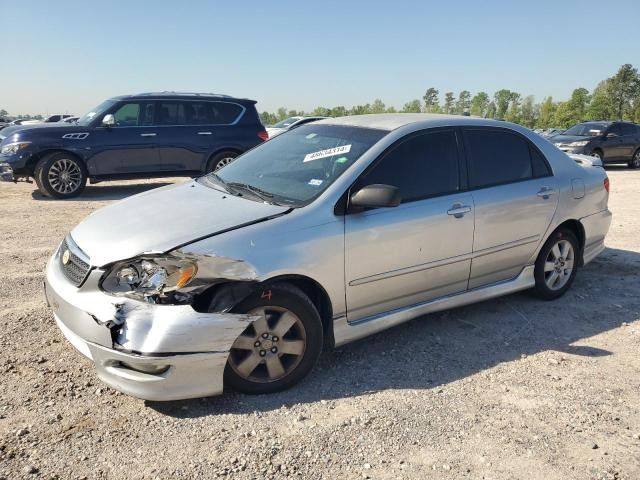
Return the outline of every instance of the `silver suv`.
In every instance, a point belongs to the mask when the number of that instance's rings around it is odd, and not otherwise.
[[[399,114],[327,119],[292,130],[249,151],[221,170],[188,182],[140,194],[94,212],[67,236],[47,265],[46,294],[60,329],[75,347],[94,362],[101,380],[119,390],[144,399],[165,400],[220,394],[224,384],[246,393],[270,393],[292,386],[310,371],[324,348],[344,344],[425,314],[531,288],[541,299],[556,299],[570,287],[579,268],[601,253],[612,216],[607,207],[609,182],[598,160],[588,157],[574,160],[531,131],[509,123],[455,116]]]

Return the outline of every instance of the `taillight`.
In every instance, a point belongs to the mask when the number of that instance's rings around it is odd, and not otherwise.
[[[258,136],[261,140],[265,141],[269,139],[269,137],[268,132],[263,130],[258,132]]]
[[[609,194],[610,190],[610,182],[608,177],[607,176],[604,180],[603,185],[604,183],[604,187]]]

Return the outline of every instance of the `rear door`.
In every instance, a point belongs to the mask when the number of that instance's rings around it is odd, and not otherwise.
[[[351,322],[446,295],[464,291],[467,287],[473,238],[474,216],[471,194],[462,192],[458,139],[454,129],[421,132],[399,142],[359,179],[352,191],[370,184],[386,184],[398,187],[403,200],[399,207],[373,209],[345,215],[345,271],[348,318]]]
[[[463,128],[464,141],[469,175],[469,184],[475,206],[475,227],[469,289],[513,278],[518,275],[535,251],[550,223],[558,204],[558,187],[549,166],[541,152],[523,136],[510,130],[495,128]]]
[[[93,153],[89,160],[89,172],[96,175],[124,175],[157,171],[159,164],[159,158],[156,146],[159,133],[158,129],[153,126],[154,108],[153,102],[143,101],[133,101],[116,105],[110,113],[114,115],[116,125],[109,127],[98,126],[91,132],[90,136]]]

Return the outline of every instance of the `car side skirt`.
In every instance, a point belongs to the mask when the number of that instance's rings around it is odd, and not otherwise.
[[[346,344],[427,314],[458,307],[513,293],[531,288],[535,285],[534,272],[534,265],[527,266],[513,279],[477,288],[460,293],[442,297],[431,301],[414,305],[369,317],[350,323],[345,316],[334,319],[334,334],[336,347]]]

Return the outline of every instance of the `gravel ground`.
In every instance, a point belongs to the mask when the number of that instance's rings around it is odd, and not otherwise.
[[[144,402],[118,393],[98,382],[92,366],[63,339],[45,305],[41,286],[45,262],[62,237],[89,212],[120,198],[167,182],[123,182],[90,186],[81,200],[51,202],[34,193],[32,184],[0,185],[0,479],[31,478],[85,479],[229,478],[426,479],[640,479],[640,216],[638,209],[640,171],[609,169],[612,187],[610,206],[615,215],[604,254],[580,272],[572,289],[560,300],[545,303],[522,293],[419,319],[323,355],[315,371],[297,387],[277,395],[251,397],[230,392],[220,397],[169,403]]]

